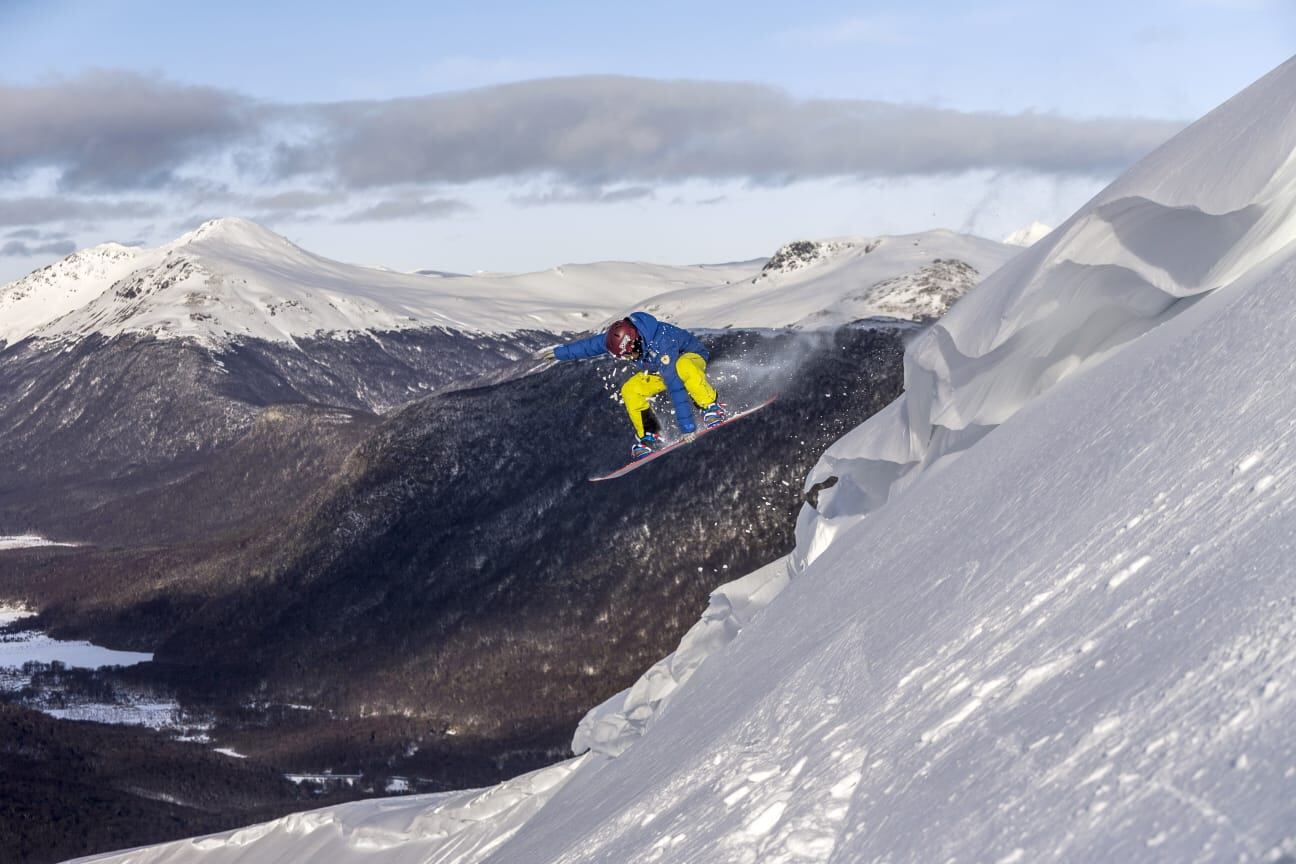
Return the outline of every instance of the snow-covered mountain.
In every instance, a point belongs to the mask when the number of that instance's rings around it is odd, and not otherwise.
[[[942,232],[904,237],[862,238],[789,245],[762,271],[760,261],[721,265],[673,266],[620,262],[567,265],[528,274],[408,274],[344,264],[318,256],[247,220],[228,218],[210,221],[173,242],[151,250],[108,244],[84,250],[0,289],[0,345],[28,338],[54,339],[141,334],[162,338],[187,338],[212,347],[252,339],[281,343],[324,336],[434,328],[466,333],[505,333],[525,330],[558,333],[591,330],[643,303],[687,326],[827,326],[870,314],[917,319],[941,314],[947,304],[1017,251],[989,241]],[[791,266],[787,250],[812,245],[816,254]]]
[[[940,317],[956,299],[1020,252],[1019,248],[945,230],[935,230],[911,235],[839,238],[825,241],[797,241],[781,247],[752,278],[731,283],[671,292],[645,301],[646,310],[692,326],[828,328],[870,317],[916,320]]]
[[[220,345],[246,338],[289,343],[298,338],[361,332],[388,332],[416,328],[440,328],[475,334],[535,330],[562,332],[584,330],[642,298],[668,290],[706,287],[748,275],[750,268],[682,267],[617,263],[571,265],[519,276],[448,276],[436,278],[342,264],[305,251],[263,227],[241,218],[216,219],[157,249],[137,250],[111,244],[87,250],[0,289],[0,342],[14,343],[26,337],[56,338],[133,333],[168,338],[187,337],[205,344]]]
[[[796,551],[779,578],[763,578],[712,604],[713,637],[685,644],[692,676],[667,699],[642,701],[634,733],[652,728],[614,759],[594,752],[491,790],[348,805],[218,836],[95,860],[146,862],[270,862],[305,856],[357,862],[379,849],[388,861],[596,862],[741,861],[1288,861],[1296,858],[1296,620],[1290,562],[1296,531],[1296,400],[1291,389],[1296,323],[1296,64],[1293,59],[1224,104],[1127,172],[1050,236],[999,271],[909,348],[905,396],[832,447],[807,481],[818,502],[801,513]]]
[[[35,271],[25,277],[0,287],[0,346],[7,342],[13,342],[38,331],[50,322],[83,306],[101,294],[107,287],[139,267],[140,249],[115,243],[108,243],[78,251],[60,261]]]

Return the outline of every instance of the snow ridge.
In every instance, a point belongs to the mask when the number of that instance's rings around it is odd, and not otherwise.
[[[831,447],[806,480],[807,489],[837,479],[820,497],[820,507],[802,513],[794,566],[802,569],[828,546],[832,537],[910,485],[922,471],[960,453],[1060,381],[1102,360],[1140,335],[1191,306],[1191,298],[1228,286],[1296,239],[1296,99],[1296,61],[1290,61],[1197,122],[1123,175],[1058,229],[985,280],[977,292],[919,338],[905,354],[906,393],[881,414]]]
[[[111,284],[139,265],[140,250],[115,243],[108,243],[78,251],[67,257],[0,288],[0,344],[15,342],[53,320],[82,306],[103,291],[105,285]]]

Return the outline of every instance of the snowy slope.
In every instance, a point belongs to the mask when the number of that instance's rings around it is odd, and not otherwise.
[[[1296,543],[1296,362],[1296,61],[1289,61],[1140,163],[1052,234],[995,274],[909,350],[906,396],[834,446],[809,480],[821,488],[818,511],[804,510],[788,585],[768,608],[725,638],[657,713],[650,731],[613,760],[593,753],[576,763],[534,819],[501,818],[510,837],[501,847],[458,841],[411,814],[400,823],[409,843],[446,840],[415,860],[519,862],[1067,861],[1280,861],[1296,854],[1296,590],[1289,565]],[[315,814],[314,821],[353,829],[305,830],[282,820],[243,836],[164,846],[122,862],[272,862],[295,856],[327,837],[330,860],[361,860],[371,848],[359,828],[392,804],[366,802]]]
[[[1296,853],[1296,741],[1296,608],[1288,563],[1293,550],[1296,405],[1290,394],[1291,362],[1275,362],[1296,337],[1290,292],[1296,264],[1290,256],[1281,269],[1216,295],[1107,363],[1069,381],[1027,408],[978,446],[836,541],[729,649],[704,665],[648,735],[601,770],[579,773],[493,861],[1164,861],[1267,860]]]
[[[58,262],[38,270],[16,281],[0,287],[0,343],[13,342],[93,300],[107,287],[139,267],[140,250],[115,243],[109,243],[78,251]]]
[[[0,289],[0,342],[16,343],[27,336],[63,340],[91,334],[145,333],[165,338],[187,337],[211,345],[252,338],[283,342],[308,336],[437,327],[476,333],[510,332],[524,329],[569,332],[593,329],[643,303],[686,326],[826,326],[876,314],[910,319],[933,316],[1018,250],[992,242],[943,232],[907,237],[860,239],[812,245],[834,252],[792,272],[761,271],[761,262],[681,267],[623,262],[566,265],[538,273],[423,276],[342,264],[302,250],[278,235],[244,219],[217,219],[158,249],[137,250],[112,244],[84,251]]]
[[[830,448],[806,485],[842,478],[821,500],[822,517],[801,528],[798,557],[808,561],[831,540],[832,535],[910,484],[922,470],[957,455],[1060,380],[1116,352],[1134,338],[1190,307],[1195,296],[1235,283],[1296,239],[1296,64],[1287,63],[1197,122],[1119,178],[1044,240],[1031,247],[986,280],[972,302],[960,304],[912,346],[906,356],[906,393],[875,422],[867,424]]]

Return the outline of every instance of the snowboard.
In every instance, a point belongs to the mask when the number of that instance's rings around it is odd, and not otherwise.
[[[701,427],[690,437],[684,437],[672,442],[644,457],[632,461],[620,468],[608,474],[590,477],[590,482],[598,482],[621,477],[654,460],[686,445],[708,433],[716,431],[740,419],[756,412],[768,406],[778,398],[777,394],[756,405],[731,415],[722,422],[712,427]]]

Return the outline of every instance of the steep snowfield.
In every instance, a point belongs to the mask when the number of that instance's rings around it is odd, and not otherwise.
[[[1259,280],[1218,293],[1117,356],[1030,405],[969,452],[838,538],[728,649],[704,664],[644,738],[600,771],[579,773],[494,861],[1033,861],[1258,860],[1296,852],[1296,606],[1289,564],[1293,550],[1296,406],[1289,389],[1294,365],[1282,358],[1296,333],[1290,296],[1296,262]]]
[[[564,772],[520,809],[475,810],[474,834],[450,833],[435,821],[438,807],[490,800],[475,793],[353,804],[220,836],[100,859],[136,862],[274,862],[322,855],[336,861],[362,860],[378,848],[419,861],[563,862],[1281,861],[1296,858],[1296,591],[1290,564],[1296,543],[1296,361],[1296,59],[1259,81],[1136,166],[1048,237],[1000,270],[909,349],[906,396],[832,447],[808,481],[819,488],[818,510],[803,510],[787,586],[762,613],[716,616],[735,625],[714,640],[686,639],[682,652],[709,654],[685,684],[619,703],[652,715],[651,729],[614,759],[596,752],[548,770]],[[372,819],[400,835],[377,843],[365,829]]]
[[[284,343],[307,336],[434,327],[477,333],[541,330],[564,332],[591,330],[643,303],[687,326],[825,326],[875,314],[912,318],[933,316],[1018,250],[992,242],[943,232],[912,236],[820,244],[836,253],[793,272],[760,272],[761,262],[682,267],[620,262],[567,265],[538,273],[422,276],[342,264],[302,250],[278,235],[244,219],[217,219],[161,248],[137,250],[111,244],[84,251],[0,289],[0,342],[14,343],[26,337],[74,338],[88,334],[148,333],[164,338],[187,337],[212,345],[249,337]]]
[[[1056,230],[986,279],[971,302],[959,304],[906,353],[906,393],[879,418],[855,431],[828,450],[806,485],[842,478],[823,495],[819,511],[824,516],[802,527],[798,548],[800,560],[811,560],[838,531],[910,484],[925,469],[957,455],[1059,381],[1108,357],[1135,338],[1188,308],[1201,294],[1231,285],[1296,239],[1296,65],[1290,61],[1207,115],[1119,178]]]

